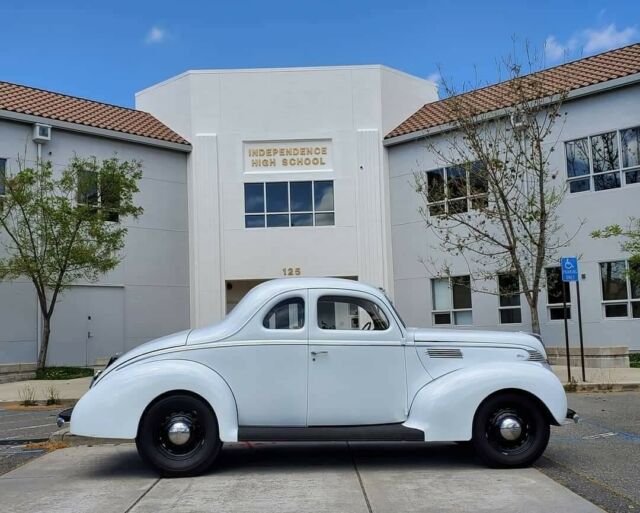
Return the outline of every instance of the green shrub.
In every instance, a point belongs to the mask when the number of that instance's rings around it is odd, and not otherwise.
[[[45,367],[47,368],[36,370],[36,379],[41,380],[64,380],[84,377],[93,376],[94,372],[92,368],[74,367]]]
[[[630,367],[635,368],[640,368],[640,352],[636,352],[638,353],[630,353],[629,357],[630,363]]]

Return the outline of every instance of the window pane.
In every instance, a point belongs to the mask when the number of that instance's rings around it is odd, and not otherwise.
[[[567,142],[565,146],[566,147],[567,167],[567,176],[570,178],[589,174],[590,172],[589,167],[588,142],[586,138],[578,140]]]
[[[333,181],[314,181],[314,203],[316,211],[334,211],[334,202]]]
[[[265,215],[245,215],[245,227],[250,228],[265,227]]]
[[[449,310],[451,307],[451,292],[448,279],[444,278],[445,279],[432,279],[432,287],[433,309],[436,310]]]
[[[613,173],[609,173],[597,175],[594,175],[594,188],[596,191],[603,190],[618,188],[620,187],[620,175],[617,171]]]
[[[429,205],[429,214],[432,216],[443,215],[445,212],[445,204],[443,203],[438,203],[433,205]]]
[[[587,179],[573,180],[569,182],[569,189],[571,193],[574,193],[588,191],[590,190],[590,180],[588,177]]]
[[[591,143],[593,163],[593,172],[596,173],[618,169],[618,145],[616,132],[611,132],[591,137]]]
[[[289,226],[289,214],[268,214],[267,217],[267,227],[285,227]]]
[[[468,209],[467,200],[465,197],[464,199],[460,199],[451,201],[449,201],[449,213],[451,214],[467,212]]]
[[[291,212],[309,212],[313,210],[312,199],[312,182],[308,181],[304,182],[290,182],[291,208]]]
[[[291,214],[291,226],[313,226],[313,215],[310,213],[306,214]]]
[[[605,317],[627,317],[628,313],[626,302],[625,304],[609,304],[605,305]]]
[[[635,318],[640,318],[640,302],[633,302],[631,303],[632,307],[632,317]]]
[[[372,301],[356,297],[338,296],[323,296],[318,299],[318,326],[322,329],[355,330],[385,330],[389,328],[389,324],[386,316],[380,307]]]
[[[98,175],[96,172],[80,170],[78,176],[78,190],[77,201],[82,204],[89,205],[98,205]]]
[[[244,183],[244,190],[245,213],[260,213],[264,212],[264,190],[263,192],[264,184],[262,183]]]
[[[427,198],[429,203],[441,201],[445,200],[444,175],[444,169],[437,169],[428,171],[427,172]]]
[[[471,201],[471,208],[477,210],[482,210],[487,208],[488,206],[488,197],[486,196],[482,196],[480,197],[472,198]]]
[[[471,308],[472,304],[470,284],[470,276],[461,276],[452,278],[453,300],[453,309],[460,309]]]
[[[460,166],[450,167],[446,169],[447,178],[448,196],[449,199],[465,197],[467,196],[467,186],[466,171],[464,167]]]
[[[629,263],[629,276],[631,292],[631,299],[640,299],[640,263],[630,262]]]
[[[508,274],[502,274],[498,276],[498,281],[500,298],[499,300],[500,306],[520,306],[519,281],[515,273],[510,273]]]
[[[274,182],[272,183],[266,183],[266,200],[267,212],[286,212],[289,210],[288,197],[288,182]]]
[[[316,226],[332,226],[335,224],[334,215],[333,213],[321,213],[315,215],[315,222]]]
[[[521,312],[520,308],[510,308],[508,309],[504,309],[500,310],[500,320],[501,324],[505,324],[520,323],[522,322],[521,316]]]
[[[448,313],[434,313],[433,316],[434,320],[434,324],[438,325],[447,324],[451,324],[451,318],[450,313],[446,312]]]
[[[470,180],[470,195],[487,194],[488,192],[488,182],[487,178],[486,173],[482,166],[479,162],[475,162],[469,166],[470,168],[469,178]]]
[[[117,211],[120,206],[120,181],[118,175],[114,174],[100,174],[100,205],[103,210],[106,220],[113,222],[117,222],[119,217]]]
[[[640,171],[627,171],[625,174],[626,179],[625,180],[626,184],[631,184],[640,183]]]
[[[6,171],[6,159],[0,159],[0,195],[4,195],[6,191],[5,189]]]
[[[640,127],[633,128],[621,131],[622,151],[622,155],[623,167],[634,167],[640,165]]]
[[[626,266],[624,261],[615,261],[613,262],[606,262],[600,264],[603,300],[612,300],[627,299],[627,291]]]
[[[304,302],[302,298],[290,298],[279,303],[268,312],[263,321],[263,327],[270,329],[296,329],[304,327]]]
[[[472,312],[470,311],[466,311],[462,312],[454,312],[454,316],[455,324],[458,325],[472,325]]]
[[[553,320],[562,320],[564,319],[563,314],[563,308],[561,307],[553,307],[549,309],[550,319]],[[567,319],[571,319],[571,311],[569,306],[567,306],[566,311]]]
[[[562,287],[564,286],[566,302],[571,303],[571,296],[569,283],[561,281],[561,271],[559,267],[546,268],[547,296],[548,304],[558,304],[563,302],[562,293]]]

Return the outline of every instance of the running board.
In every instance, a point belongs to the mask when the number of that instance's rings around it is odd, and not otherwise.
[[[346,441],[425,441],[424,431],[407,427],[402,424],[393,424],[346,426],[277,427],[263,426],[240,426],[238,430],[238,441],[269,441],[273,442],[296,441],[315,441],[319,442]]]

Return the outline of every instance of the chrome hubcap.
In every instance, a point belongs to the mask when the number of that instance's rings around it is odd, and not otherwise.
[[[502,419],[499,424],[499,432],[503,439],[510,441],[515,441],[521,436],[522,432],[522,426],[520,422],[515,418],[510,416]]]
[[[168,425],[167,430],[167,436],[170,442],[178,447],[187,443],[191,437],[191,427],[188,423],[183,420],[175,420]]]

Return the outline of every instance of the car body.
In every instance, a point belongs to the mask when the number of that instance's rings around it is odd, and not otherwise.
[[[472,441],[481,457],[491,465],[520,466],[532,463],[546,448],[550,424],[561,424],[568,413],[564,389],[547,364],[544,346],[539,338],[523,333],[444,329],[407,328],[382,290],[356,281],[329,278],[290,278],[267,281],[251,290],[221,323],[181,332],[138,346],[111,363],[97,378],[72,411],[71,433],[93,437],[136,439],[141,456],[165,475],[181,475],[202,472],[216,457],[222,443],[246,440],[369,440]]]

